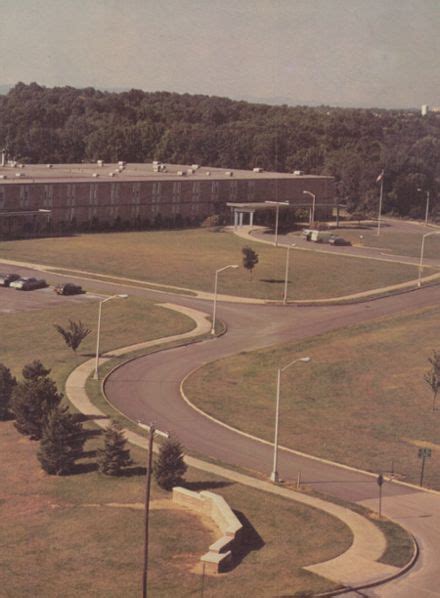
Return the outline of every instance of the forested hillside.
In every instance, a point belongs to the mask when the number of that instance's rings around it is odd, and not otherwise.
[[[18,83],[8,94],[0,97],[0,144],[8,147],[9,155],[28,162],[76,162],[96,160],[142,162],[157,159],[172,163],[190,163],[233,168],[252,168],[258,166],[268,170],[288,171],[303,170],[307,173],[334,175],[338,182],[339,200],[348,204],[351,210],[377,210],[378,187],[375,181],[381,170],[385,170],[385,211],[402,215],[419,216],[423,215],[427,190],[431,192],[434,211],[440,179],[440,114],[429,114],[423,117],[414,112],[377,110],[275,106],[233,101],[225,98],[163,92],[148,93],[137,90],[121,93],[102,92],[91,88],[46,88],[33,83],[29,85]]]

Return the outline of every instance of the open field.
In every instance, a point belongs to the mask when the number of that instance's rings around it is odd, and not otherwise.
[[[415,257],[420,257],[422,237],[425,233],[440,230],[415,224],[414,225],[406,224],[405,232],[398,230],[392,226],[388,226],[386,223],[382,226],[380,236],[377,236],[377,226],[367,226],[360,228],[350,228],[349,223],[345,223],[342,229],[338,229],[338,234],[351,241],[353,245],[358,245],[379,248],[386,252],[396,255]],[[440,235],[432,235],[425,240],[424,258],[440,258]]]
[[[96,334],[98,311],[98,303],[89,301],[73,303],[67,298],[66,302],[45,310],[23,311],[18,313],[0,314],[0,327],[2,331],[0,361],[9,367],[15,376],[19,376],[23,365],[35,359],[40,359],[48,367],[52,369],[51,375],[58,384],[63,384],[68,373],[82,361],[94,355],[96,348]],[[186,332],[194,328],[194,323],[190,318],[170,310],[162,308],[147,300],[135,296],[124,299],[115,299],[103,306],[100,342],[101,353],[112,349],[164,336]],[[63,339],[52,325],[56,323],[66,327],[69,319],[82,322],[93,331],[83,342],[75,355],[72,350],[66,347]],[[19,293],[10,289],[1,289],[5,293]]]
[[[31,595],[37,598],[73,597],[91,595],[98,597],[140,596],[143,549],[143,520],[144,474],[139,466],[132,467],[132,475],[114,479],[99,475],[93,468],[93,452],[98,442],[96,438],[87,442],[88,458],[83,461],[83,473],[59,478],[48,476],[41,471],[35,456],[37,444],[18,435],[11,422],[0,423],[0,451],[9,457],[0,461],[0,474],[2,478],[2,524],[0,532],[0,564],[3,596],[18,598]],[[220,597],[226,595],[252,595],[257,589],[260,597],[308,589],[318,591],[331,587],[330,583],[301,570],[301,566],[332,557],[345,550],[352,542],[351,532],[337,520],[313,509],[192,471],[188,476],[191,489],[209,489],[224,495],[235,510],[243,514],[246,527],[245,541],[240,564],[227,575],[205,579],[205,596]],[[168,495],[153,484],[150,541],[149,587],[152,595],[162,597],[199,595],[202,577],[193,571],[202,555],[217,534],[209,523],[184,510],[171,508]],[[144,460],[143,452],[135,452],[134,457]]]
[[[205,291],[213,291],[215,270],[229,264],[242,264],[242,247],[249,243],[259,255],[259,262],[252,277],[242,267],[223,273],[219,280],[219,293],[268,299],[282,299],[285,263],[285,249],[244,241],[227,232],[213,232],[201,229],[177,231],[156,231],[81,235],[70,237],[0,242],[0,257],[5,259],[20,260],[117,276],[121,276]],[[335,297],[414,279],[417,275],[416,268],[406,265],[297,251],[292,251],[289,283],[289,299],[307,299]]]
[[[301,356],[310,355],[313,360],[308,364],[297,364],[282,374],[280,424],[280,442],[284,445],[304,452],[376,472],[388,472],[392,469],[405,480],[418,483],[421,463],[418,457],[418,447],[432,447],[432,458],[426,463],[425,484],[440,489],[440,409],[432,412],[432,393],[424,379],[433,350],[439,348],[438,333],[439,322],[438,309],[430,308],[327,334],[296,344],[289,344],[251,353],[244,353],[209,364],[192,375],[185,384],[186,395],[201,409],[237,428],[272,441],[275,411],[276,369]]]

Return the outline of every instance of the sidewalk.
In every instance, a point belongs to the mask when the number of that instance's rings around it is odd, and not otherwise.
[[[192,457],[186,457],[185,461],[189,466],[230,480],[264,492],[268,492],[318,509],[338,518],[349,527],[353,535],[353,543],[346,552],[329,561],[311,565],[304,569],[345,586],[359,587],[383,581],[399,574],[399,568],[377,562],[385,552],[386,540],[382,532],[371,521],[347,508],[328,502],[318,498],[290,490]],[[92,404],[85,391],[87,379],[94,370],[94,359],[90,359],[71,372],[66,382],[65,391],[68,398],[79,411],[89,416],[96,417],[93,421],[97,426],[104,428],[108,426],[108,417]],[[194,319],[196,326],[192,331],[184,334],[155,340],[111,351],[111,355],[122,355],[137,349],[158,345],[168,340],[189,339],[209,331],[211,325],[203,312],[171,304],[164,304],[163,306],[180,312]],[[125,434],[130,443],[146,450],[149,441],[144,437],[126,429]],[[111,358],[104,355],[101,362]]]

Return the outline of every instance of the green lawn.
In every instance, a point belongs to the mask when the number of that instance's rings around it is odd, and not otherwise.
[[[9,458],[0,460],[0,473],[2,480],[2,525],[0,529],[0,563],[3,596],[10,598],[55,598],[59,596],[138,597],[141,592],[143,545],[143,504],[145,477],[139,474],[113,479],[92,471],[64,477],[52,477],[42,473],[35,456],[37,444],[18,435],[11,422],[0,422],[0,451]],[[226,575],[205,578],[205,596],[246,595],[270,596],[304,590],[321,591],[333,587],[331,583],[302,570],[303,565],[331,558],[347,549],[352,541],[351,532],[343,523],[319,511],[191,470],[187,477],[193,489],[209,489],[225,496],[233,509],[243,514],[247,522],[240,565]],[[205,526],[192,512],[171,509],[169,495],[153,484],[150,536],[149,589],[152,595],[163,598],[199,595],[201,586],[199,559],[219,533]],[[86,449],[92,453],[99,442],[95,439],[87,442]],[[138,463],[145,460],[144,452],[134,451]],[[83,463],[93,466],[94,458],[92,454]]]
[[[185,392],[198,407],[233,426],[269,440],[273,439],[276,376],[277,368],[299,356],[310,355],[313,360],[308,364],[298,364],[283,373],[281,386],[280,439],[282,444],[311,454],[373,471],[390,471],[393,461],[395,471],[405,480],[418,483],[421,463],[418,457],[418,447],[427,446],[433,448],[432,457],[427,463],[424,479],[427,485],[440,489],[440,410],[431,412],[432,392],[424,380],[424,374],[429,368],[428,357],[438,348],[439,315],[437,307],[331,333],[296,344],[291,344],[251,353],[244,353],[209,364],[196,372],[186,381]]]
[[[20,376],[22,365],[38,358],[53,371],[51,375],[59,384],[63,384],[68,374],[76,365],[93,355],[96,349],[96,334],[98,310],[98,302],[71,303],[67,299],[65,304],[54,307],[50,310],[35,310],[0,315],[0,328],[2,332],[0,361],[9,367],[16,376]],[[195,327],[192,319],[171,310],[162,308],[143,298],[131,296],[123,300],[115,300],[103,306],[100,342],[101,353],[124,346],[165,336],[187,332]],[[69,319],[83,322],[93,331],[84,341],[75,355],[72,350],[67,348],[61,336],[55,329],[53,324],[68,325]]]
[[[227,232],[213,232],[201,229],[177,231],[158,231],[79,235],[73,237],[0,242],[0,258],[22,260],[61,267],[79,269],[115,276],[121,276],[198,290],[213,291],[215,270],[230,264],[242,264],[241,250],[247,242]],[[300,251],[292,251],[289,282],[289,299],[307,299],[335,297],[414,279],[417,275],[416,268],[405,265]],[[270,299],[282,299],[285,263],[285,250],[255,242],[250,244],[260,257],[252,278],[242,267],[222,273],[219,279],[219,293]]]

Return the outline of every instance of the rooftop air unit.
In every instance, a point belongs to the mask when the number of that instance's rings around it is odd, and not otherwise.
[[[294,170],[293,173],[293,175],[298,176],[304,175],[304,171],[298,170]]]
[[[253,168],[253,172],[257,173],[261,173],[264,172],[263,168],[257,167],[255,168]]]
[[[227,171],[224,173],[225,175],[226,176],[232,177],[234,173],[232,172],[234,171]]]

